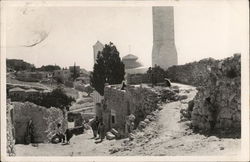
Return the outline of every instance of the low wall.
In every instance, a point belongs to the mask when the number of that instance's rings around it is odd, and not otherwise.
[[[14,102],[12,103],[14,108],[13,115],[14,122],[15,134],[16,143],[24,143],[25,135],[27,130],[27,126],[29,121],[32,120],[34,127],[34,142],[37,143],[46,143],[50,141],[52,137],[55,133],[57,128],[58,123],[62,124],[61,131],[65,132],[67,127],[67,118],[64,114],[63,111],[57,108],[51,107],[53,108],[47,108],[40,106],[27,102],[23,103],[19,102]]]
[[[211,130],[224,130],[233,131],[237,134],[240,134],[241,124],[241,59],[240,55],[233,55],[235,56],[219,61],[213,61],[213,65],[210,65],[211,71],[205,76],[206,80],[203,86],[197,88],[198,92],[194,99],[194,106],[191,115],[191,119],[193,127],[204,131]],[[206,66],[207,64],[203,65]]]

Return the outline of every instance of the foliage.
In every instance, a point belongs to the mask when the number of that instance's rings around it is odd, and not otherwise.
[[[73,80],[73,81],[80,76],[80,75],[79,71],[76,70],[76,66],[74,64],[73,70],[71,76],[71,77]]]
[[[121,60],[118,51],[113,43],[110,42],[107,46],[107,43],[101,53],[99,51],[96,62],[94,65],[94,69],[92,74],[91,75],[91,86],[102,95],[104,94],[104,87],[105,83],[114,84],[120,84],[124,79],[125,72],[124,67],[124,65]]]
[[[53,72],[55,70],[60,70],[61,69],[60,66],[54,65],[47,65],[43,66],[45,65],[41,66],[43,67],[37,68],[37,70],[42,71]]]
[[[46,93],[48,94],[41,93],[38,97],[34,98],[27,98],[26,101],[32,102],[38,105],[43,106],[48,108],[53,107],[54,107],[62,109],[66,108],[68,111],[71,104],[73,102],[75,102],[75,99],[72,97],[67,96],[65,92],[61,87],[58,87],[51,92],[52,93]]]
[[[152,85],[155,85],[160,82],[164,80],[165,74],[164,68],[163,70],[160,66],[155,65],[155,67],[151,68],[153,67],[149,67],[149,70],[148,68],[147,73],[150,77],[150,79],[152,83]]]
[[[11,69],[17,71],[22,71],[24,70],[33,71],[35,70],[35,66],[32,64],[26,62],[22,60],[14,59],[7,59],[6,62],[7,69]]]

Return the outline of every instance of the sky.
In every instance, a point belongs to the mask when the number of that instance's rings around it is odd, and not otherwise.
[[[14,6],[5,8],[6,20],[6,58],[22,59],[39,67],[43,65],[54,64],[64,67],[72,66],[75,63],[88,70],[93,70],[93,46],[97,40],[105,44],[112,42],[116,45],[121,57],[131,53],[139,57],[139,61],[145,66],[151,66],[151,57],[153,44],[152,13],[152,6],[120,7],[77,6],[51,7],[33,7],[27,4],[23,6]],[[248,51],[245,43],[248,32],[246,12],[247,6],[240,1],[224,2],[208,4],[178,5],[174,7],[175,41],[178,57],[178,64],[182,64],[210,57],[220,59],[231,56],[235,53],[247,53]]]

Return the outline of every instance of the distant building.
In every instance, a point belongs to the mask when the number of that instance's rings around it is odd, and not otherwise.
[[[122,62],[124,63],[125,67],[125,69],[130,69],[137,68],[143,65],[141,63],[137,61],[138,59],[138,57],[134,55],[130,54],[127,55],[122,58]]]
[[[70,70],[66,69],[61,69],[63,70],[55,70],[53,74],[53,76],[55,79],[59,79],[63,82],[61,83],[64,83],[70,79],[71,75]]]
[[[8,93],[9,98],[11,98],[11,101],[22,101],[26,98],[25,89],[19,88],[20,87],[16,87],[11,89],[10,89]]]
[[[174,8],[170,6],[166,7],[153,7],[153,40],[152,61],[152,66],[153,66],[157,65],[166,70],[169,66],[177,65],[177,53],[175,44],[174,27]]]
[[[94,59],[94,63],[96,63],[98,52],[101,52],[103,50],[104,46],[100,41],[98,41],[94,44],[96,45],[93,45]]]
[[[16,75],[16,79],[22,81],[33,82],[37,82],[48,77],[48,72],[34,72],[24,71],[20,71],[15,74]]]

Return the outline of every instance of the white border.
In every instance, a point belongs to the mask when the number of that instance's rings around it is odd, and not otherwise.
[[[249,161],[249,29],[249,14],[248,1],[246,0],[240,2],[245,3],[246,9],[246,29],[248,34],[245,39],[245,46],[248,47],[247,53],[241,53],[242,74],[241,72],[242,79],[241,92],[242,110],[241,108],[242,127],[241,154],[237,156],[142,156],[97,156],[92,156],[70,157],[65,156],[61,157],[55,156],[44,157],[46,156],[24,157],[8,157],[6,154],[6,71],[6,48],[5,50],[6,35],[5,28],[6,30],[5,21],[6,23],[4,8],[10,6],[23,6],[27,2],[29,2],[29,6],[40,7],[55,7],[84,6],[88,7],[92,6],[113,7],[124,7],[145,6],[149,7],[154,6],[163,6],[194,5],[214,5],[214,3],[223,3],[233,1],[231,0],[212,1],[207,0],[199,1],[192,0],[186,1],[177,0],[153,1],[135,1],[129,0],[129,1],[0,1],[1,3],[1,129],[1,160],[4,161]]]

